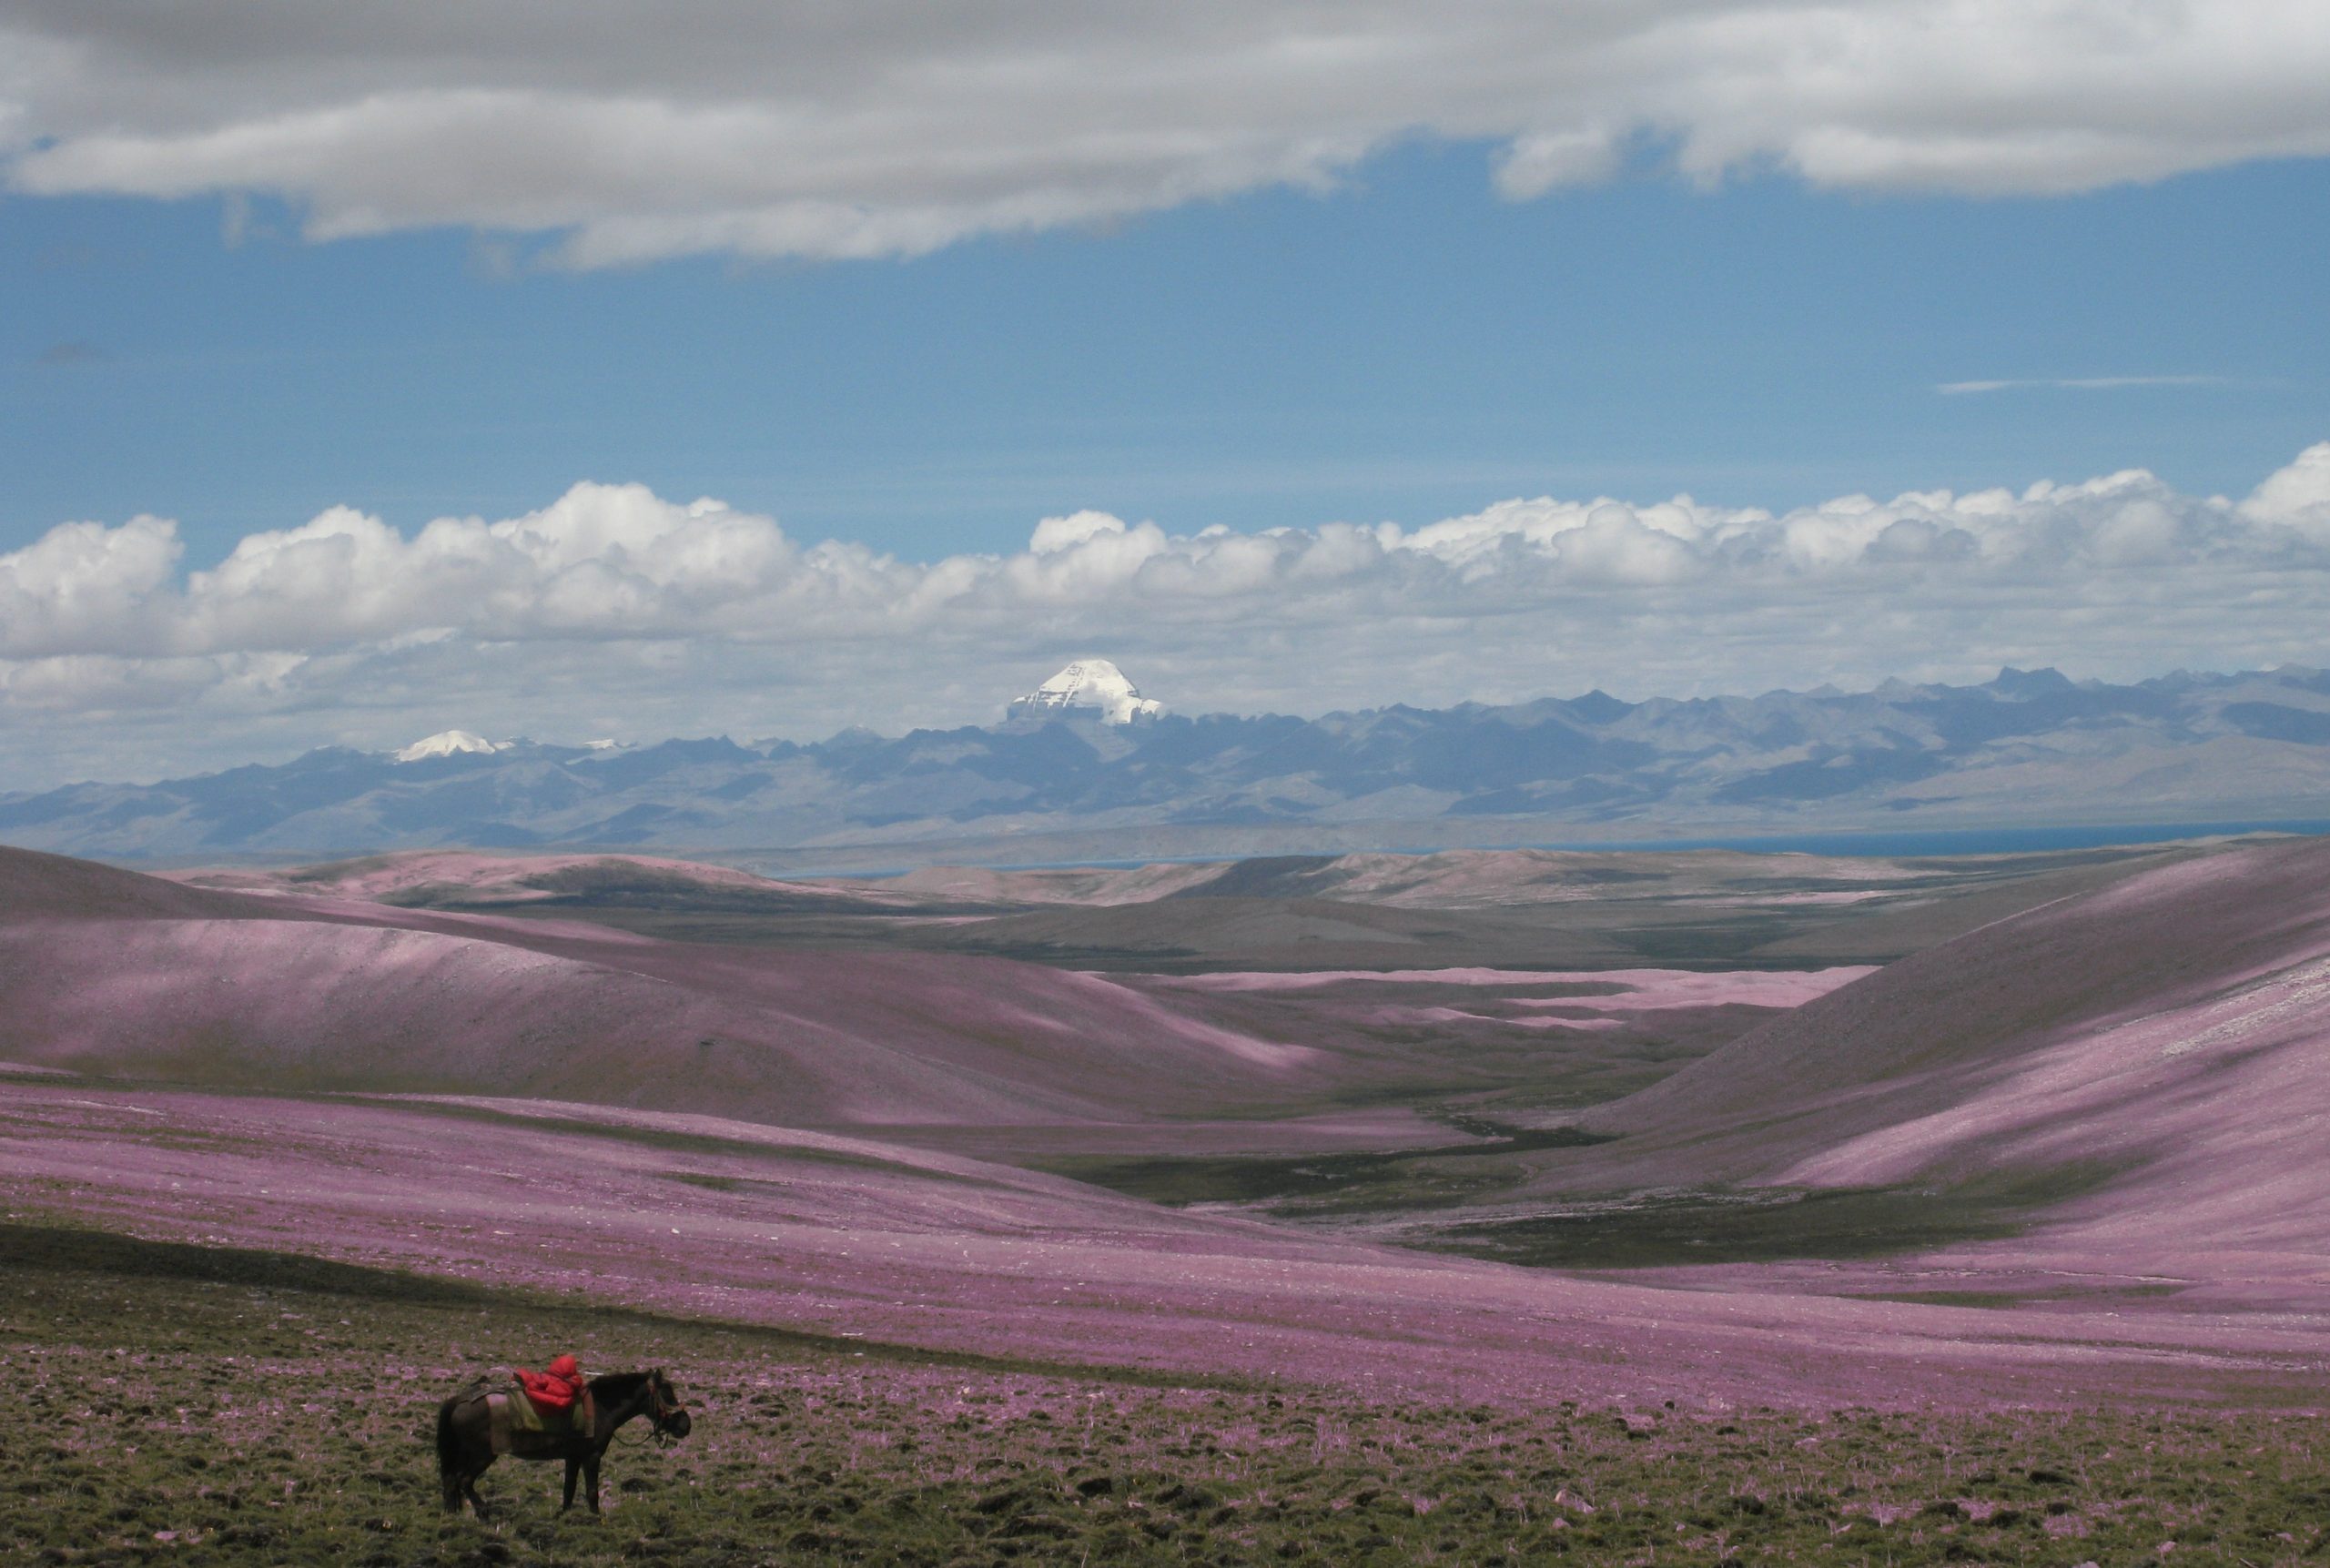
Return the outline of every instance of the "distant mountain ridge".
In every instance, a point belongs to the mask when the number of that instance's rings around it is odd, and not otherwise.
[[[2125,686],[2011,668],[1986,684],[1959,687],[1892,682],[1869,693],[1808,692],[1629,703],[1606,694],[1430,711],[1403,706],[1314,717],[1151,714],[1130,725],[1077,706],[1038,723],[1022,707],[1002,724],[882,737],[859,729],[812,744],[699,739],[624,748],[516,743],[412,757],[327,747],[292,761],[143,785],[89,784],[0,796],[0,843],[113,858],[328,855],[409,847],[684,849],[707,852],[850,845],[933,846],[1077,830],[1153,856],[1159,832],[1197,846],[1234,833],[1241,854],[1283,832],[1290,845],[1336,835],[1353,846],[1666,833],[2330,815],[2330,673],[2292,666],[2256,674],[2175,674]]]

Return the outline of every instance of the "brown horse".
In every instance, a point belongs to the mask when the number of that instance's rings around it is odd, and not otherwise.
[[[587,1481],[586,1503],[593,1515],[600,1512],[600,1463],[617,1430],[635,1417],[647,1417],[659,1441],[683,1439],[691,1431],[691,1419],[662,1370],[611,1374],[588,1380],[594,1419],[587,1431],[510,1431],[511,1456],[530,1461],[565,1461],[563,1511],[573,1505],[578,1478]],[[445,1511],[457,1513],[465,1502],[481,1515],[485,1510],[475,1490],[476,1480],[495,1462],[486,1394],[505,1391],[478,1386],[445,1400],[439,1408],[436,1437]],[[513,1384],[506,1391],[514,1398],[524,1398]]]

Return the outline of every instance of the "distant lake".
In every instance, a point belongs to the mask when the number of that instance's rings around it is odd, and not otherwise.
[[[2330,835],[2330,819],[2212,822],[2156,824],[2077,825],[1892,831],[1885,830],[1822,834],[1558,842],[1510,846],[1569,851],[1664,851],[1722,849],[1763,853],[1799,853],[1848,857],[1910,857],[2051,852],[2152,844],[2185,839],[2273,832],[2305,835]]]

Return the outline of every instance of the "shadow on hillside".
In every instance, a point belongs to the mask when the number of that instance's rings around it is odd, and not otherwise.
[[[1640,1193],[1576,1202],[1527,1215],[1415,1227],[1399,1239],[1409,1245],[1529,1266],[1580,1270],[1624,1270],[1686,1265],[1877,1258],[2020,1236],[2048,1209],[2097,1189],[2122,1172],[2122,1167],[2088,1162],[2044,1171],[2002,1172],[1955,1186],[1841,1189],[1762,1188]]]
[[[19,1223],[0,1223],[0,1250],[12,1270],[80,1273],[245,1286],[385,1300],[448,1305],[478,1304],[492,1299],[489,1290],[463,1282],[279,1251],[152,1240],[109,1232]]]

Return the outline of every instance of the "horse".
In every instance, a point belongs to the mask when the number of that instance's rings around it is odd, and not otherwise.
[[[562,1512],[573,1506],[578,1478],[587,1481],[585,1498],[591,1514],[600,1513],[600,1464],[618,1429],[635,1417],[646,1416],[658,1441],[684,1439],[691,1431],[691,1418],[661,1368],[649,1371],[610,1374],[589,1379],[590,1405],[595,1416],[587,1431],[509,1431],[509,1453],[528,1461],[565,1461]],[[476,1481],[495,1461],[486,1395],[504,1390],[480,1385],[446,1399],[439,1408],[435,1435],[445,1512],[460,1512],[465,1502],[481,1516],[485,1509],[474,1488]],[[526,1397],[512,1385],[506,1391],[513,1399]]]

